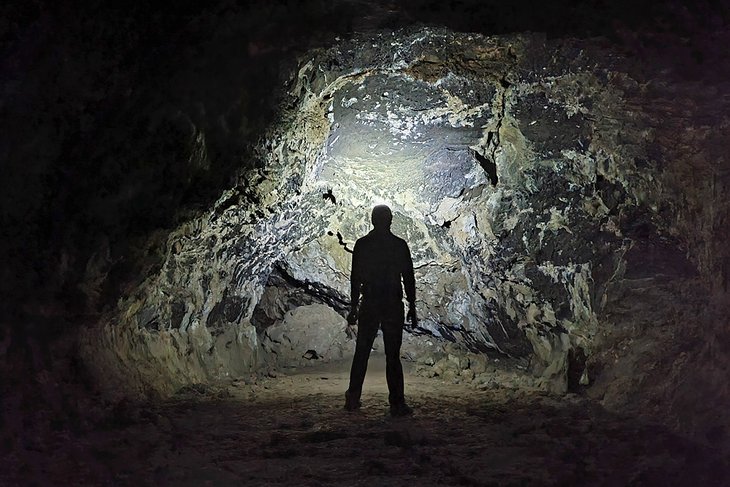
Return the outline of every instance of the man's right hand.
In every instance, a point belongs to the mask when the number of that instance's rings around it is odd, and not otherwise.
[[[347,321],[348,325],[353,326],[357,325],[357,312],[355,308],[351,309],[347,316]]]

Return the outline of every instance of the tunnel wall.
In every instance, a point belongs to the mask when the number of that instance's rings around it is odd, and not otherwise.
[[[367,228],[367,191],[361,194],[322,186],[313,176],[332,129],[329,106],[343,87],[379,73],[434,84],[448,75],[463,80],[464,91],[453,91],[467,109],[475,107],[464,95],[476,86],[485,95],[483,137],[470,148],[485,178],[458,197],[438,201],[433,216],[425,219],[418,203],[397,203],[395,232],[442,250],[442,255],[416,257],[416,264],[437,263],[418,269],[420,310],[428,332],[475,349],[500,351],[522,360],[545,388],[558,392],[583,387],[615,409],[653,410],[690,434],[704,435],[718,424],[715,415],[687,415],[681,411],[699,394],[715,391],[718,402],[724,393],[721,310],[726,275],[718,274],[725,257],[715,238],[728,209],[717,193],[724,180],[717,174],[717,133],[728,125],[707,126],[699,112],[721,121],[719,106],[696,100],[695,85],[658,80],[598,41],[549,41],[537,35],[488,38],[427,29],[372,38],[359,38],[306,56],[288,80],[280,118],[257,148],[260,170],[241,173],[240,183],[223,194],[211,209],[172,232],[166,241],[164,266],[121,300],[118,309],[84,335],[82,348],[89,365],[113,391],[172,392],[183,384],[254,372],[270,363],[252,318],[275,263],[283,264],[295,280],[315,287],[332,302],[346,303],[349,256],[341,242],[350,243]],[[445,296],[463,297],[463,306],[449,307]],[[455,272],[445,272],[446,257],[456,256]],[[360,213],[347,210],[348,201],[361,201]],[[457,114],[450,124],[461,124],[469,117]],[[497,183],[492,185],[488,170],[496,169]],[[330,189],[339,204],[322,197]]]
[[[48,401],[75,394],[86,373],[109,394],[168,394],[185,384],[261,370],[270,354],[262,345],[253,310],[265,308],[270,294],[285,296],[291,306],[322,306],[342,312],[348,255],[342,246],[368,226],[364,214],[328,235],[341,210],[323,200],[316,183],[308,199],[296,193],[308,162],[317,162],[332,131],[322,90],[335,79],[364,71],[433,83],[450,72],[494,89],[482,115],[503,124],[462,162],[480,165],[487,180],[500,171],[497,185],[469,192],[470,212],[481,216],[475,232],[442,206],[439,219],[427,220],[421,209],[400,205],[396,231],[440,246],[455,272],[420,272],[421,281],[442,289],[419,289],[427,336],[440,334],[472,348],[501,349],[524,361],[545,387],[559,391],[567,385],[590,394],[612,408],[647,415],[702,440],[717,443],[727,436],[727,293],[730,259],[728,237],[727,100],[727,7],[672,2],[551,4],[463,2],[465,10],[450,10],[452,4],[414,1],[398,3],[296,2],[283,9],[278,2],[182,4],[173,12],[164,7],[70,9],[58,3],[8,4],[1,35],[3,82],[0,110],[6,129],[2,191],[0,366],[3,401],[42,384]],[[584,265],[565,276],[536,261],[551,261],[569,236],[594,229],[573,206],[589,197],[591,173],[580,170],[581,144],[561,170],[545,152],[573,144],[566,125],[578,115],[591,130],[588,163],[609,161],[596,171],[594,190],[610,213],[597,204],[595,216],[611,224],[590,256],[580,254],[591,246],[571,241],[567,247]],[[466,49],[434,45],[417,53],[408,46],[377,44],[384,38],[359,37],[357,63],[342,48],[305,53],[309,46],[333,43],[357,30],[408,24],[420,19],[468,32],[548,31],[549,36],[510,36],[484,42],[480,36],[457,36]],[[564,327],[578,315],[556,313],[554,327],[548,308],[572,296],[575,309],[586,309],[583,329]],[[249,149],[274,111],[281,117],[253,154]],[[329,255],[314,282],[306,258]],[[297,228],[303,207],[320,216],[302,226],[305,238]],[[496,239],[484,232],[484,222],[506,223]],[[282,249],[271,236],[282,229],[294,246]],[[454,291],[456,306],[442,308],[437,295]],[[400,49],[408,63],[397,66],[387,57]],[[527,257],[524,277],[509,255]],[[549,210],[549,221],[527,213],[533,207]],[[416,29],[397,33],[405,40],[425,34]],[[609,37],[578,41],[564,40],[598,34]],[[484,202],[509,202],[506,206],[484,209]],[[494,48],[491,57],[467,46]],[[287,82],[291,95],[270,89]],[[561,130],[539,132],[554,122]],[[551,212],[550,193],[560,201]],[[497,210],[516,217],[502,221]],[[287,274],[268,274],[272,265]],[[292,225],[272,215],[289,215]],[[597,99],[601,116],[591,115]],[[286,213],[286,202],[301,205]],[[482,283],[483,297],[471,291]],[[463,252],[471,244],[478,256]],[[77,344],[85,360],[77,361]]]
[[[205,280],[191,272],[195,286],[172,286],[176,298],[162,306],[167,283],[182,283],[181,274],[160,282],[158,297],[140,283],[159,274],[172,249],[193,242],[202,249],[200,225],[217,199],[240,207],[257,206],[256,182],[272,178],[252,168],[276,163],[267,155],[276,143],[273,133],[251,153],[272,113],[298,110],[297,96],[280,105],[271,88],[291,79],[314,56],[309,47],[336,43],[357,31],[388,29],[424,21],[461,31],[493,34],[530,31],[547,32],[548,39],[535,37],[520,65],[538,68],[581,56],[584,49],[598,57],[585,69],[598,71],[628,109],[612,121],[618,126],[638,113],[647,157],[637,161],[638,169],[649,173],[654,203],[623,214],[620,229],[629,244],[606,288],[597,285],[595,294],[604,296],[589,357],[568,354],[568,381],[613,409],[645,415],[701,440],[717,443],[727,439],[727,292],[730,263],[728,236],[728,56],[728,6],[715,2],[499,2],[468,0],[461,2],[406,1],[402,2],[262,2],[183,2],[174,8],[146,3],[121,9],[96,1],[70,8],[61,2],[16,2],[4,3],[0,37],[2,145],[0,272],[0,401],[19,423],[29,410],[41,411],[43,404],[85,411],[77,399],[99,386],[112,395],[171,393],[182,384],[261,369],[267,354],[253,353],[251,329],[235,325],[246,300],[227,291],[233,279],[210,280],[219,287],[208,302]],[[308,285],[289,274],[287,291],[300,307],[315,298],[338,311],[344,304],[334,289]],[[344,269],[347,261],[335,234],[333,241],[314,239],[300,255],[328,251],[342,261],[324,267]],[[150,331],[142,332],[134,323],[148,292],[160,305],[146,310]],[[204,325],[181,325],[194,314],[209,313]],[[430,58],[420,68],[433,64],[435,77],[444,72],[443,60]],[[296,263],[292,253],[279,263],[295,273]],[[284,289],[271,274],[262,288]],[[267,216],[263,211],[242,222],[244,227]],[[449,274],[464,289],[462,271]],[[579,382],[585,370],[590,383],[585,391]],[[357,234],[367,223],[364,217],[350,233]],[[78,361],[79,331],[85,360]],[[614,193],[599,180],[602,196]],[[610,261],[590,274],[613,268]],[[330,283],[346,278],[330,273]],[[417,219],[401,215],[404,225]],[[550,60],[565,47],[569,53]]]

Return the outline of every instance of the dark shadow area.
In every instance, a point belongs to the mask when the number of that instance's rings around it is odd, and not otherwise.
[[[294,376],[229,386],[188,388],[167,402],[141,405],[120,403],[97,420],[70,434],[60,431],[36,440],[37,454],[29,452],[2,467],[0,481],[12,483],[21,479],[53,480],[66,484],[111,482],[116,485],[187,485],[208,482],[218,485],[243,482],[247,485],[291,485],[292,479],[323,485],[357,484],[361,480],[399,485],[532,485],[722,485],[730,473],[726,462],[709,449],[683,439],[658,426],[611,414],[591,402],[575,399],[560,402],[543,395],[498,388],[488,392],[477,392],[421,378],[416,386],[422,391],[413,399],[414,417],[389,418],[386,392],[368,394],[364,408],[358,414],[341,411],[341,395],[332,391],[343,384],[346,377],[322,373],[310,376]],[[429,397],[428,392],[440,388],[443,394]]]

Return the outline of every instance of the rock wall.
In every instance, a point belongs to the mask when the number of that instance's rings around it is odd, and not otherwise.
[[[165,264],[119,302],[119,308],[82,339],[87,360],[113,386],[169,392],[183,384],[254,371],[268,363],[271,347],[261,344],[298,306],[326,305],[343,314],[347,307],[350,250],[356,238],[368,231],[368,212],[373,203],[388,202],[395,212],[393,229],[410,243],[416,267],[421,325],[413,334],[462,344],[466,350],[509,355],[542,380],[544,387],[559,392],[593,382],[600,367],[589,368],[611,344],[605,318],[629,263],[626,256],[657,241],[691,277],[697,263],[685,259],[689,221],[666,211],[683,193],[665,179],[662,164],[674,167],[655,147],[666,148],[662,127],[654,125],[647,85],[634,65],[598,41],[549,41],[539,36],[483,37],[432,28],[361,36],[306,55],[287,83],[279,119],[257,149],[258,162],[202,216],[181,226],[167,237]],[[299,290],[276,311],[261,299],[271,288]],[[272,271],[285,275],[288,286],[271,281]]]
[[[395,231],[407,237],[417,258],[422,328],[407,333],[405,354],[425,375],[490,384],[486,357],[513,368],[514,384],[586,392],[613,409],[646,415],[713,445],[727,440],[727,323],[730,270],[728,171],[729,13],[723,2],[536,2],[328,1],[275,1],[182,3],[174,9],[147,3],[120,10],[98,5],[70,8],[61,2],[10,2],[2,5],[0,117],[4,128],[0,215],[0,351],[1,401],[22,430],[17,398],[27,395],[27,405],[71,403],[99,383],[111,394],[168,394],[188,383],[253,372],[302,359],[298,343],[326,351],[341,338],[339,317],[347,308],[348,248],[366,229],[370,203],[386,201],[397,209]],[[490,37],[432,29],[392,30],[421,22],[490,35],[535,31],[549,34]],[[298,334],[315,314],[318,309],[332,326]],[[80,329],[83,361],[75,353]]]

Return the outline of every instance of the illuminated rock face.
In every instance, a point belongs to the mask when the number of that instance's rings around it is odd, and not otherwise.
[[[547,48],[543,39],[528,37],[491,38],[440,31],[422,30],[355,39],[305,58],[290,79],[280,119],[259,147],[262,170],[244,175],[246,183],[226,191],[207,213],[171,232],[163,267],[121,301],[117,315],[84,337],[86,357],[101,370],[122,371],[117,378],[134,387],[147,387],[168,392],[186,383],[249,372],[269,365],[279,356],[298,357],[312,347],[328,359],[341,355],[349,342],[336,333],[320,333],[316,341],[290,338],[284,354],[281,344],[297,332],[297,317],[311,327],[313,310],[322,310],[322,325],[342,333],[349,297],[350,252],[355,240],[369,230],[369,211],[374,204],[388,203],[394,211],[393,232],[407,240],[415,260],[420,327],[406,345],[423,354],[426,344],[453,341],[474,352],[492,352],[513,358],[548,389],[560,392],[593,379],[585,361],[604,352],[600,323],[612,289],[622,281],[627,254],[648,227],[652,233],[672,232],[671,219],[659,214],[663,189],[652,176],[649,141],[653,135],[639,99],[641,87],[625,73],[615,55],[591,45],[555,44]],[[669,240],[662,243],[678,268],[694,271]]]
[[[596,316],[604,290],[625,248],[618,229],[620,209],[634,204],[633,192],[645,192],[648,185],[633,165],[644,149],[637,137],[631,148],[619,147],[616,128],[605,126],[603,116],[625,117],[619,93],[567,52],[560,66],[525,66],[528,50],[534,47],[529,39],[507,41],[429,32],[399,38],[384,36],[369,48],[343,44],[303,66],[294,89],[301,101],[299,121],[282,139],[321,140],[318,155],[306,159],[301,176],[303,194],[332,194],[316,211],[326,223],[322,228],[350,243],[367,231],[367,212],[374,203],[386,202],[395,212],[394,231],[410,242],[416,267],[422,332],[463,343],[473,350],[493,350],[529,361],[533,373],[546,379],[546,385],[560,391],[567,387],[569,356],[585,354],[597,330]],[[298,279],[334,283],[339,294],[346,296],[348,259],[338,259],[328,279],[318,278],[307,263],[343,250],[325,247],[332,238],[324,234],[304,249],[304,260],[294,252],[286,260],[297,262]],[[301,131],[308,121],[325,113],[329,130]],[[368,59],[381,59],[382,44],[390,55],[375,65],[358,64],[358,54]],[[585,382],[583,362],[573,364]],[[334,66],[335,72],[317,71],[316,66]],[[588,121],[589,105],[598,120]],[[617,175],[625,177],[637,174],[630,184]],[[611,162],[603,144],[610,145]]]

